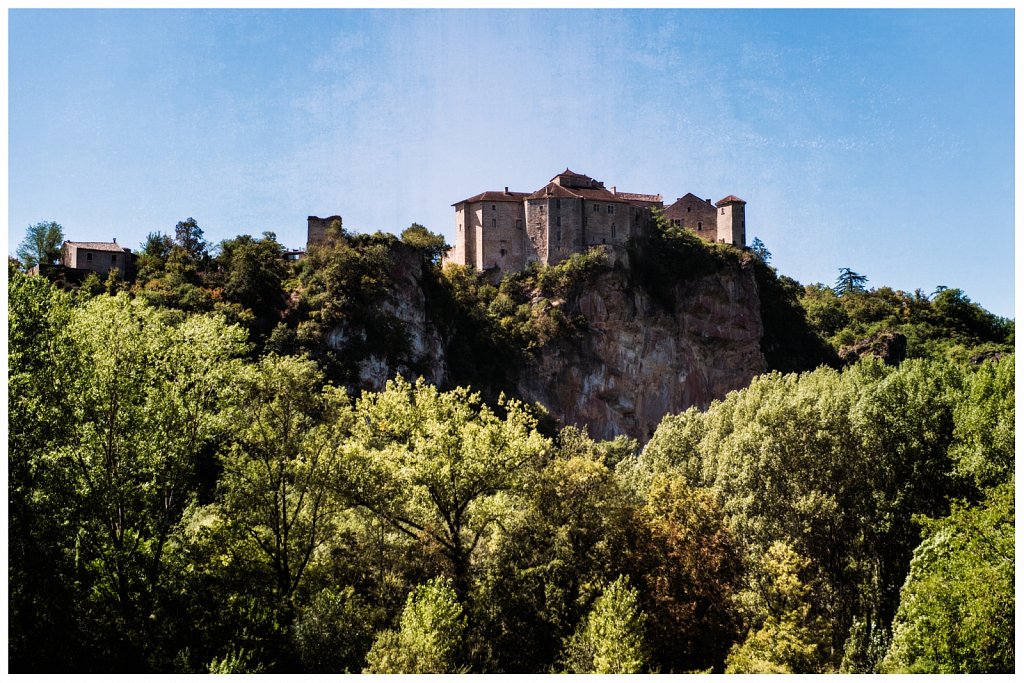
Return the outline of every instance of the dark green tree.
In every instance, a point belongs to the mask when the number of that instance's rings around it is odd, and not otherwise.
[[[750,246],[750,251],[759,258],[766,264],[770,264],[772,258],[772,254],[758,237],[755,237]]]
[[[60,255],[61,246],[64,240],[63,228],[60,224],[52,221],[44,221],[29,226],[26,230],[26,236],[19,246],[16,253],[24,268],[29,269],[37,265],[46,265],[56,263]]]
[[[846,267],[842,267],[834,287],[836,294],[840,296],[865,291],[865,286],[868,280],[866,276],[857,273]]]
[[[203,231],[194,218],[190,217],[176,224],[174,240],[175,244],[185,252],[189,260],[196,263],[203,261],[208,257],[209,243],[205,240]]]

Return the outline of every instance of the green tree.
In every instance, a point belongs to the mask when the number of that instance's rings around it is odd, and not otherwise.
[[[287,264],[283,258],[284,249],[273,232],[264,232],[261,240],[245,235],[222,242],[216,262],[225,270],[224,293],[226,300],[251,310],[255,317],[254,330],[263,335],[268,334],[279,321],[285,304],[284,280],[288,272]]]
[[[79,631],[80,601],[76,587],[79,577],[74,555],[78,523],[74,498],[74,487],[66,469],[53,456],[55,450],[73,439],[78,427],[75,399],[82,358],[71,330],[75,299],[43,278],[34,278],[14,270],[8,277],[8,471],[8,584],[9,664],[12,672],[67,672],[84,668],[88,653],[83,646],[84,635]]]
[[[772,258],[772,254],[758,237],[755,237],[750,246],[751,252],[766,264],[770,264]]]
[[[231,420],[240,426],[232,443],[222,457],[224,472],[219,484],[219,511],[234,533],[238,545],[249,548],[247,554],[260,558],[272,575],[276,605],[282,625],[289,626],[294,616],[294,597],[317,550],[332,536],[336,502],[330,491],[339,446],[349,425],[349,406],[343,390],[329,387],[321,389],[324,380],[313,361],[270,355],[242,371],[235,381],[237,390]]]
[[[64,238],[63,228],[60,224],[52,221],[44,221],[29,226],[26,230],[26,235],[16,251],[16,255],[26,270],[38,265],[46,265],[56,263],[60,255],[60,251]]]
[[[410,593],[401,616],[399,631],[385,631],[379,634],[367,655],[365,673],[457,673],[460,668],[459,658],[466,622],[459,600],[448,579],[435,578]]]
[[[836,281],[834,289],[837,295],[842,296],[842,295],[865,291],[865,286],[868,280],[866,276],[856,273],[849,268],[844,267],[839,269],[840,273]]]
[[[442,235],[431,232],[425,227],[417,223],[413,223],[401,233],[400,238],[402,242],[423,251],[425,260],[433,264],[440,264],[441,259],[447,251],[451,249]]]
[[[681,476],[656,475],[645,506],[641,509],[633,526],[638,541],[634,559],[641,604],[648,616],[647,629],[652,665],[664,672],[676,672],[720,669],[731,644],[738,636],[739,624],[732,604],[743,575],[739,546],[731,531],[716,494],[712,490],[691,488]]]
[[[300,612],[294,628],[294,636],[305,671],[325,673],[357,673],[361,670],[364,657],[374,640],[373,623],[379,620],[377,613],[350,585],[340,592],[325,588]]]
[[[152,630],[161,611],[168,546],[184,510],[194,500],[196,468],[201,455],[220,430],[219,410],[239,355],[244,350],[244,332],[212,316],[169,316],[123,294],[95,298],[75,313],[69,327],[80,348],[82,363],[74,398],[81,423],[74,437],[53,453],[73,484],[79,525],[76,551],[87,573],[88,597],[102,624],[93,635],[100,653],[109,649],[111,668],[152,666]]]
[[[566,670],[572,673],[630,674],[643,672],[646,660],[646,649],[644,639],[645,613],[639,609],[637,591],[629,585],[628,577],[620,576],[606,587],[566,646],[564,658]]]
[[[809,563],[784,542],[774,542],[751,573],[751,586],[740,599],[752,623],[751,631],[743,643],[733,646],[726,661],[726,673],[812,673],[817,671],[821,657],[822,633],[811,614],[809,589],[801,578]]]
[[[208,258],[209,243],[205,240],[203,231],[194,218],[190,217],[184,221],[179,221],[175,227],[174,243],[179,248],[183,250],[190,261],[198,263]]]
[[[140,250],[136,258],[137,283],[143,285],[151,279],[159,276],[164,270],[168,259],[174,246],[174,241],[170,236],[157,232],[151,232],[140,246]]]
[[[1012,479],[995,489],[983,503],[974,507],[956,506],[948,517],[928,523],[926,537],[914,553],[909,574],[903,587],[900,607],[893,625],[892,643],[880,669],[892,673],[1012,673],[1015,668],[1014,635],[1015,631],[1014,548],[1015,537],[1014,484]]]
[[[625,570],[628,540],[634,533],[633,508],[606,463],[621,459],[631,447],[627,439],[596,443],[577,427],[566,427],[558,434],[556,456],[528,482],[523,496],[514,500],[476,569],[478,578],[471,596],[471,654],[475,670],[503,672],[535,672],[555,665],[561,643],[568,638],[605,583]]]
[[[502,403],[503,420],[482,403],[479,396],[461,388],[443,393],[419,379],[414,386],[399,377],[388,382],[384,392],[377,394],[364,393],[356,405],[352,435],[343,446],[338,483],[342,494],[375,514],[406,536],[436,545],[448,561],[457,594],[467,595],[471,558],[486,533],[501,520],[505,512],[504,498],[519,490],[551,445],[536,430],[535,420],[514,399]]]
[[[1013,476],[1015,451],[1015,384],[1014,355],[1010,354],[996,360],[983,362],[969,377],[963,396],[957,404],[954,414],[955,425],[954,438],[950,451],[960,474],[973,480],[978,487],[983,489],[999,485]]]

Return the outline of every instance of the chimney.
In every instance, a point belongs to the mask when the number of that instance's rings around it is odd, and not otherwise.
[[[116,244],[117,242],[116,237],[113,238],[113,243]]]
[[[504,189],[504,193],[505,195],[509,195],[510,194],[509,191],[508,186],[505,186]]]
[[[618,187],[614,186],[612,188],[612,194],[615,195],[617,194],[617,188]]]
[[[711,200],[710,198],[706,198],[705,201],[707,204],[711,204]]]

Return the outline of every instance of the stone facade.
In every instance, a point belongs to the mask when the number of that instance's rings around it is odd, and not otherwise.
[[[323,242],[325,238],[327,230],[331,226],[332,222],[336,221],[339,229],[343,227],[342,217],[338,214],[324,218],[316,216],[308,216],[307,221],[307,249],[312,244]]]
[[[68,268],[95,272],[100,275],[108,275],[110,271],[116,268],[124,279],[131,279],[134,275],[134,256],[130,249],[120,246],[115,239],[111,242],[81,242],[65,241],[61,247],[60,264]]]
[[[653,209],[663,209],[662,195],[620,193],[614,185],[609,191],[602,182],[567,169],[551,179],[547,185],[533,193],[487,191],[456,203],[456,244],[445,257],[445,262],[474,266],[478,270],[519,271],[532,262],[552,264],[596,245],[624,245],[631,237],[643,235],[653,226]],[[674,224],[689,228],[709,241],[722,241],[739,246],[745,246],[744,201],[730,195],[715,205],[688,193],[665,211]]]

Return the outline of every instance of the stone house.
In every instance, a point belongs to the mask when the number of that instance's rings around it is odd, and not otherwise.
[[[711,199],[702,199],[689,192],[665,209],[664,216],[675,226],[687,228],[708,241],[721,242],[741,247],[745,246],[745,201],[731,194],[712,205]]]
[[[82,271],[91,271],[103,276],[108,275],[110,271],[116,268],[124,279],[133,279],[135,272],[134,255],[130,249],[123,247],[117,243],[116,238],[111,242],[83,242],[65,241],[61,248],[60,262],[64,267]]]
[[[445,257],[445,262],[474,266],[478,270],[519,271],[530,263],[553,264],[596,245],[624,245],[629,238],[646,233],[653,225],[653,209],[663,209],[662,195],[619,192],[614,185],[609,191],[602,182],[567,169],[534,192],[487,191],[456,203],[456,244]],[[688,193],[669,208],[675,217],[674,223],[691,229],[709,241],[723,241],[740,246],[745,245],[743,201],[730,195],[715,205]]]

